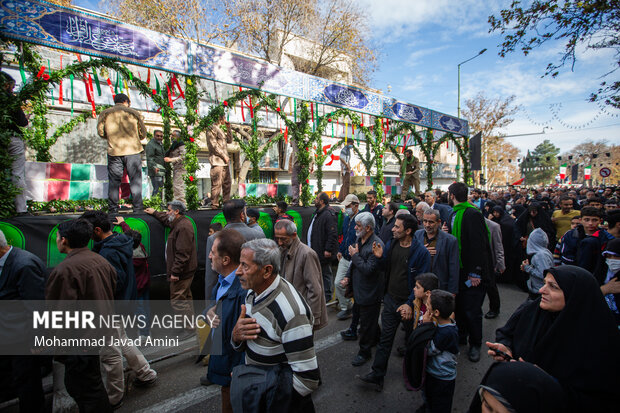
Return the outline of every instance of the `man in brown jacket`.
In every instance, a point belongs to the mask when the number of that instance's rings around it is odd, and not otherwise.
[[[230,199],[231,187],[231,178],[229,166],[229,158],[227,150],[227,137],[220,127],[222,125],[226,123],[222,116],[218,122],[212,125],[207,132],[207,143],[209,154],[209,162],[211,166],[210,173],[211,178],[212,206],[216,208],[220,206],[220,195],[222,192],[223,203]]]
[[[280,220],[275,225],[275,239],[280,248],[282,259],[280,275],[292,284],[305,300],[311,309],[314,317],[314,331],[318,330],[326,326],[328,322],[325,297],[322,278],[321,265],[318,256],[314,250],[301,242],[297,235],[297,229],[295,223],[289,220]]]
[[[63,222],[59,224],[56,241],[59,252],[67,254],[65,259],[52,271],[46,285],[45,297],[48,302],[59,300],[73,301],[80,300],[89,300],[96,301],[100,306],[105,307],[105,303],[114,301],[117,272],[111,264],[104,258],[88,249],[87,245],[91,238],[93,230],[90,223],[82,219]],[[80,412],[112,412],[112,407],[109,402],[108,396],[103,384],[100,368],[100,360],[98,355],[67,355],[56,358],[65,365],[65,384],[68,392],[78,405]],[[108,308],[101,308],[103,314]]]
[[[170,282],[170,296],[172,308],[179,314],[189,317],[193,317],[191,286],[197,266],[196,236],[192,222],[185,215],[186,209],[182,202],[175,200],[167,204],[167,212],[157,212],[151,208],[144,209],[146,213],[154,216],[164,225],[171,228],[166,245],[166,259],[167,275]],[[188,334],[194,331],[187,331]]]
[[[109,182],[108,199],[109,213],[118,212],[119,188],[124,169],[126,169],[129,180],[134,212],[141,212],[143,207],[142,200],[142,177],[141,152],[144,150],[140,141],[146,137],[146,131],[142,115],[136,110],[129,108],[130,100],[128,96],[121,93],[114,97],[115,106],[102,111],[99,116],[97,128],[99,136],[108,141],[108,178]]]

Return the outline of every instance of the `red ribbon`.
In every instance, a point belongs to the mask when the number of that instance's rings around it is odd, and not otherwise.
[[[62,78],[60,79],[59,90],[59,104],[63,105],[63,91]],[[62,71],[62,60],[63,56],[61,54],[60,59],[60,68]]]
[[[314,112],[313,103],[311,103],[311,117],[313,124],[314,122]]]
[[[173,103],[171,95],[171,91],[168,83],[166,83],[168,99],[168,104],[170,108],[173,108]]]
[[[284,132],[284,135],[285,143],[288,143],[288,126],[286,126],[286,128]]]
[[[113,89],[112,83],[110,79],[111,78],[107,78],[106,80],[109,87],[111,91],[111,93],[113,97],[113,99],[115,98],[114,87]]]
[[[96,108],[94,96],[94,90],[93,85],[92,78],[90,74],[88,74],[88,82],[87,89],[89,90],[91,107],[92,111],[93,118],[96,118],[97,114],[96,113]]]
[[[333,164],[334,160],[340,160],[339,156],[332,153],[331,155],[331,159],[327,164],[326,162],[326,166],[331,166]]]
[[[150,87],[151,75],[151,70],[152,69],[148,68],[147,76],[147,80],[146,82]]]

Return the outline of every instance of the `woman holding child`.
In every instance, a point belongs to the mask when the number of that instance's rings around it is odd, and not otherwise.
[[[505,325],[496,332],[496,343],[487,342],[488,352],[497,361],[513,359],[533,363],[552,376],[560,383],[567,397],[570,411],[612,411],[618,407],[619,361],[620,338],[618,330],[602,295],[599,285],[591,274],[582,268],[571,266],[561,266],[545,270],[544,284],[539,291],[542,297],[522,304]]]

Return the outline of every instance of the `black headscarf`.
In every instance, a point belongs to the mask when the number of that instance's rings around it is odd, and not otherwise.
[[[551,273],[564,293],[565,305],[563,310],[553,313],[540,308],[541,297],[532,302],[526,302],[514,313],[504,327],[496,330],[497,341],[504,344],[512,350],[513,356],[535,364],[557,379],[566,391],[570,400],[570,408],[580,411],[612,411],[617,408],[620,371],[620,334],[596,280],[589,272],[577,266],[560,266],[548,270],[544,273]]]
[[[517,218],[521,216],[526,209],[523,205],[519,204],[514,204],[513,203],[512,208],[514,212],[513,216]]]
[[[515,237],[514,230],[515,220],[511,216],[507,214],[503,207],[499,206],[495,206],[492,210],[492,212],[498,212],[500,216],[496,219],[492,214],[491,216],[493,221],[498,223],[500,225],[502,233],[502,241],[504,249],[505,256],[508,257],[508,256],[512,257],[516,255],[514,249],[517,241]]]
[[[484,205],[483,210],[482,212],[485,217],[491,219],[492,215],[492,211],[495,206],[497,205],[494,201],[490,200],[488,200]]]
[[[172,152],[179,147],[185,145],[185,143],[180,137],[178,140],[174,140],[165,155],[167,157],[169,157]]]
[[[516,226],[519,237],[524,237],[528,235],[527,230],[527,225],[530,218],[530,210],[534,208],[537,212],[537,215],[532,218],[534,229],[539,228],[543,229],[547,235],[552,250],[555,245],[556,235],[555,228],[550,218],[539,203],[534,202],[522,213],[517,217]]]
[[[496,362],[489,368],[482,381],[480,387],[494,395],[500,402],[509,404],[512,409],[518,413],[561,413],[566,411],[565,396],[562,388],[554,378],[535,365],[525,362]],[[469,409],[469,413],[476,413],[481,412],[481,399],[477,390]]]

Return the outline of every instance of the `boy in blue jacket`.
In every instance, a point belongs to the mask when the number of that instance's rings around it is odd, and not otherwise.
[[[423,318],[424,323],[435,322],[436,326],[435,333],[427,348],[426,378],[424,385],[424,394],[427,410],[433,413],[449,413],[452,409],[452,401],[455,387],[457,356],[459,351],[458,344],[459,337],[456,325],[450,318],[455,306],[454,295],[446,291],[436,289],[432,291],[427,302],[427,310]]]

